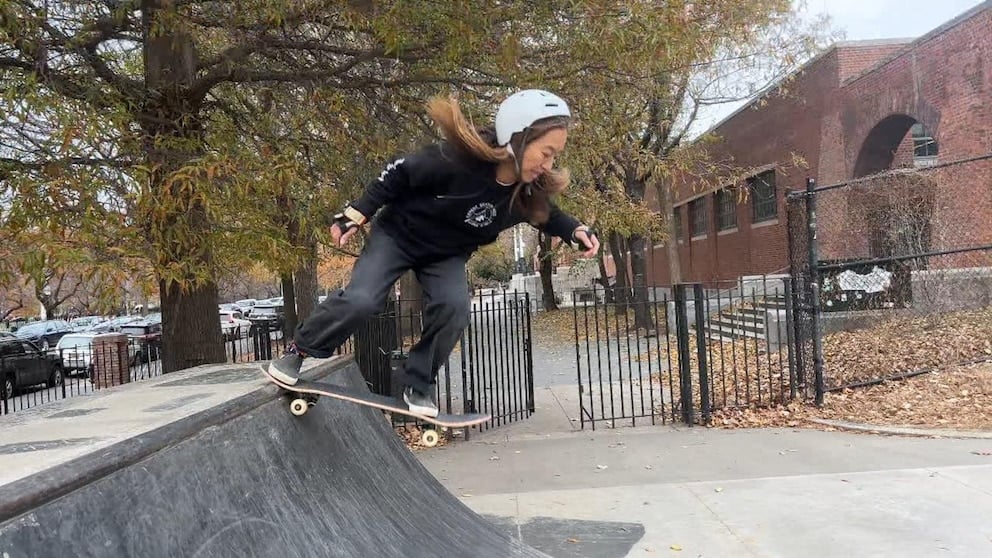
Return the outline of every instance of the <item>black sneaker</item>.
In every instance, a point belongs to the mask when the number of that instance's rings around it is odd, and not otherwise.
[[[404,401],[408,406],[411,412],[422,416],[431,417],[436,417],[439,412],[438,407],[432,396],[422,394],[413,388],[408,386],[404,391],[403,396]]]
[[[298,381],[303,359],[300,355],[295,352],[287,352],[282,357],[272,360],[265,370],[270,376],[282,383],[288,385],[295,385]]]

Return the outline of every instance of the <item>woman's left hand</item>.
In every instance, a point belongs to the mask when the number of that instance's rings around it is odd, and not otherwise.
[[[587,258],[593,257],[597,254],[600,247],[600,243],[594,231],[586,226],[579,226],[572,232],[572,239],[580,245],[580,249],[585,248],[581,255]]]

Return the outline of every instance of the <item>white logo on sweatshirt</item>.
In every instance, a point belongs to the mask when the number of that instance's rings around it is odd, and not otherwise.
[[[472,207],[466,214],[465,222],[473,227],[482,228],[490,225],[494,221],[496,214],[496,208],[492,203],[486,202],[482,202]]]
[[[401,165],[405,160],[405,158],[401,158],[388,164],[379,176],[378,179],[380,182],[384,182],[385,177],[394,169]]]

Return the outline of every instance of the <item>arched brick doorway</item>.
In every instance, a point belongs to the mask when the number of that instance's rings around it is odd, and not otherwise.
[[[938,152],[938,145],[934,135],[923,123],[912,117],[904,114],[893,114],[883,119],[875,125],[867,135],[860,148],[854,167],[853,178],[860,178],[898,167],[919,167],[935,163]]]
[[[849,230],[863,233],[869,257],[881,258],[929,251],[932,243],[932,224],[936,188],[931,178],[915,173],[889,174],[883,177],[868,178],[864,183],[850,189],[848,193],[848,210]],[[936,140],[923,124],[906,114],[893,114],[881,120],[867,135],[859,151],[854,170],[854,178],[864,178],[899,167],[911,168],[925,166],[935,162],[938,151]],[[912,269],[926,267],[922,261],[909,263]]]

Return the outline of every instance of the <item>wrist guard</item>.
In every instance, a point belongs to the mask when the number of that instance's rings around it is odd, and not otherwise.
[[[343,235],[352,229],[360,226],[365,223],[367,219],[357,210],[350,206],[347,206],[343,211],[334,215],[333,220],[333,224],[338,226]]]

